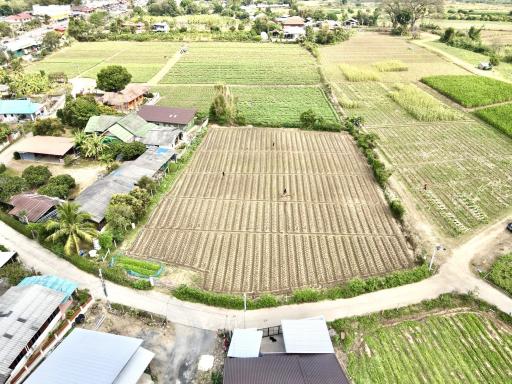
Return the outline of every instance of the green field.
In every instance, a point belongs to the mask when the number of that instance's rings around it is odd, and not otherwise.
[[[421,80],[423,82],[451,99],[466,107],[475,107],[488,105],[512,100],[512,84],[486,77],[470,75],[458,76],[448,76],[437,76],[425,77]]]
[[[42,70],[48,73],[57,72],[64,72],[71,78],[79,75],[85,77],[95,77],[100,69],[108,65],[124,65],[133,76],[132,82],[145,82],[152,78],[168,60],[179,49],[180,43],[154,42],[146,42],[142,43],[132,42],[92,42],[90,43],[75,43],[47,57],[41,61],[28,65],[26,71],[33,72]]]
[[[301,113],[311,108],[327,122],[333,123],[338,121],[335,113],[320,87],[240,87],[232,86],[231,91],[238,99],[238,108],[241,114],[246,119],[246,123],[257,126],[275,126],[296,127],[300,126],[299,118]],[[211,104],[214,95],[212,86],[181,86],[164,86],[154,87],[152,91],[161,92],[162,98],[158,105],[171,105],[181,107],[195,107],[202,113],[206,114]]]
[[[512,332],[509,328],[476,313],[459,313],[452,315],[432,315],[420,320],[408,320],[389,326],[382,326],[363,335],[359,349],[349,353],[348,369],[354,383],[474,383],[510,383],[512,376],[511,368],[512,364]]]
[[[512,103],[510,104],[506,104],[494,107],[491,107],[478,110],[475,113],[478,117],[500,130],[511,137],[512,137]]]
[[[500,257],[494,262],[488,275],[488,279],[511,295],[512,295],[512,253],[509,253]]]
[[[315,65],[315,60],[308,52],[297,45],[264,44],[258,43],[210,43],[188,43],[188,52],[178,61],[160,83],[183,84],[215,84],[221,82],[227,84],[264,84],[268,85],[283,84],[293,84],[297,85],[316,84],[320,82],[320,77]]]

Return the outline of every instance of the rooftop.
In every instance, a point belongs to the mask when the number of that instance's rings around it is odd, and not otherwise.
[[[4,251],[0,252],[0,268],[4,266],[10,260],[16,255],[16,252],[10,251]]]
[[[37,194],[33,193],[25,193],[23,194],[19,194],[12,197],[8,203],[14,207],[9,212],[9,214],[19,217],[19,213],[23,212],[29,222],[36,222],[42,218],[47,212],[55,206],[61,204],[59,199]]]
[[[38,384],[45,383],[58,384],[81,383],[108,384],[135,384],[141,376],[153,358],[153,353],[141,347],[142,339],[123,336],[76,328],[64,340],[41,364],[28,378],[24,384]]]
[[[92,116],[89,120],[84,130],[85,133],[91,133],[95,132],[100,134],[108,131],[112,135],[125,142],[133,141],[134,137],[145,137],[148,131],[157,127],[155,124],[149,123],[141,117],[140,117],[135,113],[131,113],[123,116],[102,115],[98,116]]]
[[[20,100],[0,100],[0,115],[9,114],[24,114],[28,115],[33,114],[40,110],[42,106],[42,104],[34,103],[30,100],[26,99]],[[30,46],[36,44],[32,40],[25,42],[21,41],[17,42],[11,42],[6,44],[8,50],[14,51],[25,48],[25,45]]]
[[[252,329],[234,329],[228,352],[228,357],[244,358],[257,357],[259,356],[262,339],[263,332],[254,328]]]
[[[138,112],[138,115],[147,121],[157,123],[164,123],[172,125],[174,124],[179,125],[186,125],[190,123],[194,118],[197,111],[196,109],[187,109],[170,107],[166,107],[150,105],[143,105]]]
[[[56,276],[48,275],[44,275],[42,276],[32,276],[24,278],[17,286],[24,286],[39,285],[59,292],[65,295],[63,301],[67,301],[73,293],[77,288],[77,283]]]
[[[139,84],[128,84],[125,88],[119,92],[107,92],[104,94],[102,99],[103,103],[114,106],[121,106],[130,102],[138,98],[148,92],[150,88],[148,86]]]
[[[282,25],[284,26],[287,25],[300,26],[304,26],[305,22],[303,18],[298,16],[291,16],[293,17],[289,17],[282,21]]]
[[[11,370],[9,367],[31,339],[59,306],[64,298],[64,294],[42,286],[36,285],[30,286],[19,286],[11,287],[4,295],[0,296],[0,383],[3,383],[10,374]]]
[[[63,156],[75,146],[73,138],[66,137],[46,136],[31,136],[33,137],[28,137],[19,143],[17,152],[33,153],[37,154],[59,156]]]
[[[282,320],[282,329],[286,352],[289,353],[316,353],[334,353],[334,349],[329,334],[326,322],[322,316],[318,318],[316,318],[297,320]]]
[[[350,384],[334,354],[310,354],[306,355],[282,354],[269,354],[261,357],[251,358],[226,358],[224,366],[224,384],[273,384],[277,383],[282,384]]]

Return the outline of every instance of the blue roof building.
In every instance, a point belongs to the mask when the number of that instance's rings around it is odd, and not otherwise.
[[[30,119],[34,120],[36,116],[41,114],[43,110],[44,106],[38,103],[35,103],[28,99],[24,99],[20,100],[0,100],[0,118],[8,120],[13,120]]]
[[[62,292],[65,296],[62,302],[66,302],[77,288],[77,284],[71,281],[54,276],[50,275],[44,275],[42,276],[33,276],[24,278],[17,286],[21,286],[40,285],[58,292]]]

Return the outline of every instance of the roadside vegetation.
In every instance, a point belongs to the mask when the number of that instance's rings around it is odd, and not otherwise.
[[[512,100],[512,84],[507,83],[487,77],[471,75],[454,76],[450,75],[436,76],[423,77],[422,82],[465,107],[475,107],[488,105]]]
[[[389,95],[393,100],[407,111],[411,115],[416,119],[420,121],[432,122],[437,121],[449,121],[458,120],[462,118],[461,114],[455,110],[445,105],[441,102],[416,86],[412,84],[403,85],[399,83]]]

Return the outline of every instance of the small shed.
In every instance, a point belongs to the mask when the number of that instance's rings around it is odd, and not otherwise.
[[[255,328],[249,329],[234,329],[229,348],[227,356],[230,357],[241,358],[245,358],[258,357],[260,353],[260,350],[263,333],[262,331]]]
[[[348,18],[350,19],[345,20],[343,24],[347,27],[352,27],[357,26],[359,25],[359,21],[353,18]]]
[[[286,353],[306,353],[310,354],[329,353],[334,353],[334,350],[325,319],[322,317],[298,320],[282,320],[282,330]]]
[[[144,95],[149,92],[150,88],[148,86],[139,84],[128,84],[124,89],[118,92],[107,92],[102,95],[101,101],[105,104],[111,106],[116,109],[123,112],[128,112],[136,109],[143,104],[144,100]]]
[[[43,222],[56,215],[56,207],[62,202],[57,198],[51,197],[34,193],[25,193],[12,196],[8,204],[13,207],[9,212],[9,214],[16,217],[23,222]]]
[[[54,162],[63,162],[64,157],[69,154],[71,154],[74,147],[75,146],[73,138],[66,137],[46,136],[31,136],[33,137],[28,137],[19,143],[17,150],[20,156],[21,160]]]

